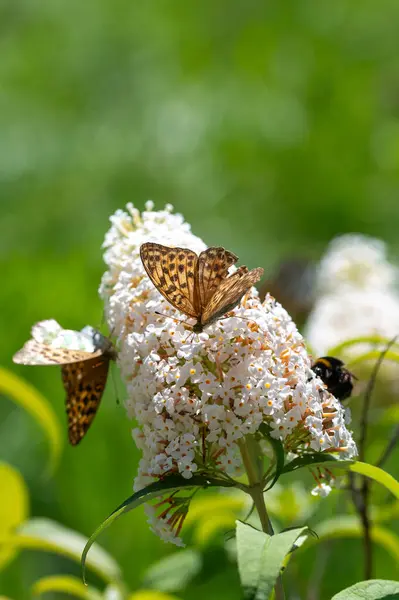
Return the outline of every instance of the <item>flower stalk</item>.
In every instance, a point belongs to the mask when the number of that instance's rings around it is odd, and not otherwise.
[[[258,514],[263,532],[269,535],[274,535],[273,529],[266,507],[263,490],[263,473],[260,459],[261,455],[259,445],[253,436],[247,436],[245,440],[239,440],[240,451],[244,466],[247,475],[249,486],[248,491],[254,503],[255,508]],[[281,575],[277,579],[274,590],[275,594],[275,600],[284,600],[285,598]]]

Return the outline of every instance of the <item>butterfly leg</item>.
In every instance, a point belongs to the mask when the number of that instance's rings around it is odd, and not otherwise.
[[[186,339],[182,341],[182,344],[191,343],[193,340],[196,333],[192,331],[190,331]]]

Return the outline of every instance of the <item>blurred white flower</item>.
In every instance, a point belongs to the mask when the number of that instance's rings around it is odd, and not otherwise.
[[[189,480],[195,472],[231,477],[242,472],[242,461],[237,441],[257,432],[261,423],[269,423],[274,437],[282,440],[286,450],[296,455],[315,450],[338,452],[343,459],[356,455],[356,446],[345,424],[345,410],[335,398],[326,392],[322,383],[313,373],[303,339],[287,312],[269,295],[262,305],[254,288],[230,314],[229,318],[216,322],[199,335],[189,334],[182,314],[165,301],[146,275],[140,259],[139,248],[143,242],[154,241],[173,246],[187,247],[197,252],[205,249],[204,243],[191,232],[181,215],[172,214],[170,207],[163,211],[153,212],[150,204],[142,214],[129,204],[128,212],[118,211],[111,219],[111,228],[105,239],[105,261],[108,267],[100,288],[110,329],[118,339],[118,360],[127,389],[126,405],[128,417],[137,419],[138,426],[132,436],[143,453],[134,487],[136,491],[158,479],[175,472]],[[182,544],[178,535],[188,509],[189,499],[173,495],[157,505],[161,515],[152,507],[147,507],[152,529],[166,541]]]
[[[365,336],[379,336],[390,339],[399,331],[399,294],[396,287],[399,281],[397,268],[387,260],[385,245],[382,241],[364,236],[351,234],[338,237],[331,242],[318,267],[316,301],[305,328],[305,335],[315,353],[321,355],[328,353],[331,348],[347,340]],[[361,353],[371,349],[370,344],[353,346],[347,353]]]
[[[324,256],[319,264],[317,285],[318,295],[334,294],[338,287],[340,292],[350,291],[373,290],[385,290],[393,288],[398,282],[398,269],[388,261],[385,243],[381,240],[358,234],[347,234],[335,238],[330,243]]]
[[[311,494],[314,496],[318,496],[323,498],[328,496],[332,490],[332,486],[323,482],[320,482],[316,487],[312,489]]]

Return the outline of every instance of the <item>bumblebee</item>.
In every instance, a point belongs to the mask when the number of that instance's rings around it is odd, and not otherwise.
[[[345,400],[351,396],[353,388],[352,379],[355,377],[344,367],[344,363],[339,359],[329,356],[328,356],[318,358],[312,366],[312,369],[317,376],[321,379],[326,386],[328,391],[341,401]]]

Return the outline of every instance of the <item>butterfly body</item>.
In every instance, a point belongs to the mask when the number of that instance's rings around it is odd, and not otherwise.
[[[221,247],[212,247],[202,252],[198,255],[189,249],[173,248],[154,243],[144,243],[140,249],[140,254],[143,265],[151,281],[162,295],[176,308],[189,317],[197,320],[191,329],[196,333],[201,333],[205,328],[214,323],[225,314],[237,306],[247,291],[259,280],[264,270],[260,268],[249,271],[246,266],[240,267],[235,273],[228,275],[228,269],[239,260],[237,256]]]
[[[62,380],[67,395],[66,400],[66,409],[68,421],[68,434],[69,440],[72,445],[78,444],[87,432],[97,412],[106,384],[110,361],[116,359],[116,352],[111,341],[94,328],[87,326],[80,331],[64,330],[53,320],[37,323],[32,330],[32,338],[12,357],[15,363],[27,365],[59,365],[61,369]]]

